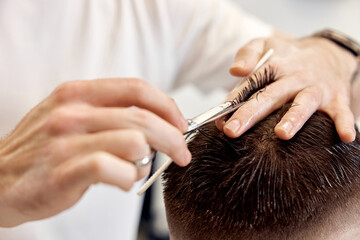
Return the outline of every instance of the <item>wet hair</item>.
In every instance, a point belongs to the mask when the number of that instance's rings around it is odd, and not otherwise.
[[[189,148],[192,154],[192,161],[186,168],[172,164],[164,174],[164,197],[170,233],[178,239],[195,240],[228,239],[295,239],[295,236],[305,236],[308,230],[317,226],[331,215],[335,209],[341,208],[348,200],[358,197],[360,182],[360,139],[358,131],[355,142],[345,144],[339,138],[332,120],[324,113],[316,112],[293,138],[287,141],[280,140],[275,134],[273,129],[291,105],[287,104],[257,124],[240,137],[233,139],[218,130],[213,123],[203,126],[189,143]]]

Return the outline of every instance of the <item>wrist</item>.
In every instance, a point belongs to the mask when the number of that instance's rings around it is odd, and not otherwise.
[[[354,40],[354,39],[347,35],[343,33],[336,30],[330,29],[325,29],[320,31],[313,34],[314,37],[318,37],[326,39],[332,42],[339,47],[348,52],[355,58],[353,58],[356,62],[356,67],[353,74],[351,81],[352,82],[354,82],[360,70],[360,43]]]
[[[359,43],[349,36],[339,31],[331,29],[324,29],[313,34],[313,36],[315,36],[327,39],[333,42],[339,46],[353,54],[356,58],[360,57],[360,43]]]
[[[334,42],[328,39],[317,36],[311,36],[304,38],[300,39],[301,43],[306,46],[316,50],[320,54],[325,57],[324,60],[328,62],[331,69],[335,70],[340,75],[336,76],[339,77],[349,86],[354,80],[354,75],[357,71],[359,66],[359,59],[352,53],[344,48],[343,48]]]
[[[359,57],[355,55],[350,51],[340,46],[334,42],[329,39],[324,38],[320,38],[324,41],[328,42],[328,44],[332,45],[333,50],[337,49],[336,52],[339,57],[339,59],[341,59],[350,67],[352,75],[355,74],[358,68],[359,64]]]

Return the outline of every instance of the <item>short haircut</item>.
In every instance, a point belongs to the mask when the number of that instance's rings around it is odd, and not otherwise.
[[[291,105],[287,104],[250,129],[240,137],[233,139],[220,132],[213,123],[203,126],[189,143],[189,148],[192,154],[192,162],[185,168],[172,164],[164,174],[164,197],[170,233],[178,239],[198,240],[205,239],[293,239],[300,235],[305,236],[308,229],[318,225],[336,209],[340,208],[349,200],[357,197],[360,189],[360,138],[358,132],[354,143],[345,143],[340,140],[332,121],[327,115],[321,112],[316,112],[293,138],[287,141],[281,140],[276,136],[273,129]]]

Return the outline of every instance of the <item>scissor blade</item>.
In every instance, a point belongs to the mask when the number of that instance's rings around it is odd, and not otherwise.
[[[223,103],[193,118],[188,120],[189,124],[189,127],[187,132],[189,132],[209,122],[214,121],[219,118],[235,110],[242,105],[242,104],[235,106],[234,106],[232,102],[228,101],[228,102]]]
[[[227,108],[231,106],[231,104],[230,102],[226,102],[212,108],[205,112],[197,116],[192,119],[191,119],[193,123],[199,124],[203,123],[210,119],[211,119],[215,116],[216,116]]]

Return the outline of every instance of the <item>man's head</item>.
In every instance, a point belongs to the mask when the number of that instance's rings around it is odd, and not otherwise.
[[[350,223],[360,218],[360,201],[360,138],[358,133],[355,142],[348,144],[341,142],[336,132],[333,122],[325,114],[318,112],[314,114],[294,138],[288,141],[283,141],[277,138],[273,130],[276,125],[289,107],[289,104],[269,116],[237,139],[228,138],[212,124],[202,127],[188,145],[193,157],[192,161],[185,169],[172,164],[164,175],[164,197],[170,233],[174,239],[293,239],[324,239],[353,231]]]

